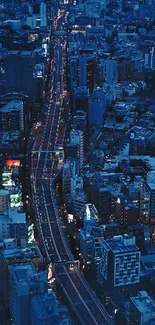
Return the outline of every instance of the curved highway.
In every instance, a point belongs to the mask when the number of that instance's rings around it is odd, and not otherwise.
[[[38,230],[41,244],[47,259],[55,264],[55,276],[71,306],[72,310],[76,315],[81,325],[100,325],[113,324],[113,321],[95,294],[74,262],[65,237],[63,231],[63,229],[55,196],[54,185],[56,177],[59,172],[58,167],[58,161],[54,153],[54,148],[57,140],[61,115],[62,94],[63,82],[63,53],[64,39],[60,39],[54,38],[54,51],[51,76],[52,76],[50,93],[48,100],[48,107],[44,109],[46,117],[42,124],[41,132],[37,133],[31,154],[31,182],[33,205],[36,219],[36,223]]]

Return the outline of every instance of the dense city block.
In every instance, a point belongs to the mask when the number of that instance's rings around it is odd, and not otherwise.
[[[155,325],[155,0],[13,0],[1,0],[0,5],[0,325]]]

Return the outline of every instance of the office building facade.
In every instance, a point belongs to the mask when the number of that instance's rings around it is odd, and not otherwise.
[[[5,132],[14,131],[19,131],[21,135],[23,131],[24,133],[24,120],[23,103],[22,101],[18,101],[14,100],[7,104],[2,108],[0,110],[0,130]]]
[[[3,216],[3,214],[8,212],[10,199],[9,191],[8,190],[0,189],[0,214],[2,214]]]
[[[75,130],[73,129],[70,134],[70,142],[71,146],[74,146],[78,148],[78,152],[79,166],[81,172],[83,168],[84,151],[84,145],[83,132],[79,130]]]
[[[40,20],[40,26],[43,27],[47,26],[47,7],[46,3],[42,2],[41,1],[40,8],[40,18],[41,22]]]
[[[119,236],[114,236],[113,238],[105,240],[102,244],[101,272],[102,277],[103,276],[104,280],[108,282],[110,286],[114,287],[127,286],[134,284],[139,283],[140,279],[140,252],[138,248],[135,243],[135,237],[131,235],[121,235]]]
[[[35,53],[32,51],[9,51],[6,56],[5,61],[5,68],[6,86],[6,90],[8,93],[13,92],[18,92],[24,94],[28,96],[28,104],[32,106],[34,106],[35,100],[35,81],[34,77],[35,67]]]

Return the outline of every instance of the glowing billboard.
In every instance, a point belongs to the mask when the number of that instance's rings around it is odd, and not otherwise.
[[[20,167],[20,160],[9,159],[8,161],[7,159],[5,165],[8,167]]]

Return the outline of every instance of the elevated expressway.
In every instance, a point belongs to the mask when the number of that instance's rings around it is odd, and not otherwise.
[[[54,185],[56,177],[59,172],[58,161],[54,154],[54,148],[57,140],[61,115],[62,94],[63,82],[63,55],[62,57],[64,43],[63,39],[54,38],[54,51],[51,76],[52,76],[50,93],[48,101],[48,105],[44,109],[46,118],[43,122],[42,129],[36,136],[31,154],[31,183],[33,204],[38,231],[42,248],[47,259],[55,264],[55,274],[56,280],[61,287],[73,311],[77,317],[81,325],[100,325],[113,324],[113,321],[95,294],[74,262],[65,237],[63,231],[62,222],[59,216],[59,211],[56,200],[54,189]]]

